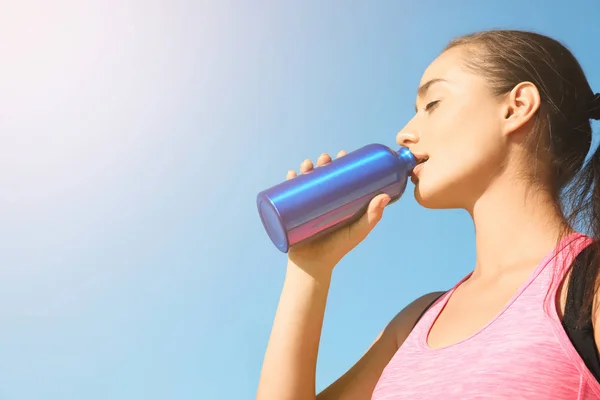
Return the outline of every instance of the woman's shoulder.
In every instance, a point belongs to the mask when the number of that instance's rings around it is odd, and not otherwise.
[[[398,346],[399,347],[409,335],[420,318],[424,313],[433,303],[447,292],[445,291],[433,291],[425,294],[417,298],[406,306],[395,316],[390,324],[394,329],[397,340]]]

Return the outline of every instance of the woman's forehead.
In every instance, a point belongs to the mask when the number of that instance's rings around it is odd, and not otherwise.
[[[432,61],[425,71],[420,82],[420,87],[426,87],[427,83],[440,81],[442,82],[440,86],[444,86],[480,84],[482,79],[471,72],[466,70],[463,63],[464,51],[459,46],[445,51]]]

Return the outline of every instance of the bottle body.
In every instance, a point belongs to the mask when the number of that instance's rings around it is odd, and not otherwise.
[[[312,171],[281,183],[259,193],[257,197],[257,208],[264,227],[273,244],[281,251],[287,253],[290,247],[300,242],[337,229],[359,218],[365,212],[370,201],[379,194],[386,193],[391,197],[390,204],[400,198],[406,188],[408,178],[416,163],[414,158],[408,149],[402,148],[397,152],[382,144],[370,144],[348,154]]]

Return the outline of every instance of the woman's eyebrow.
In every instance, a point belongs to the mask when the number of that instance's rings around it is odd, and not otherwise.
[[[430,80],[422,85],[418,88],[417,93],[418,97],[425,97],[426,94],[430,87],[439,82],[446,82],[446,80],[441,78],[436,78]],[[418,108],[415,103],[415,111],[418,111]]]

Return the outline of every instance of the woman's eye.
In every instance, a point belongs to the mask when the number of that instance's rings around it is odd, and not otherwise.
[[[439,100],[438,100],[428,103],[425,107],[425,111],[431,111],[439,102]]]

